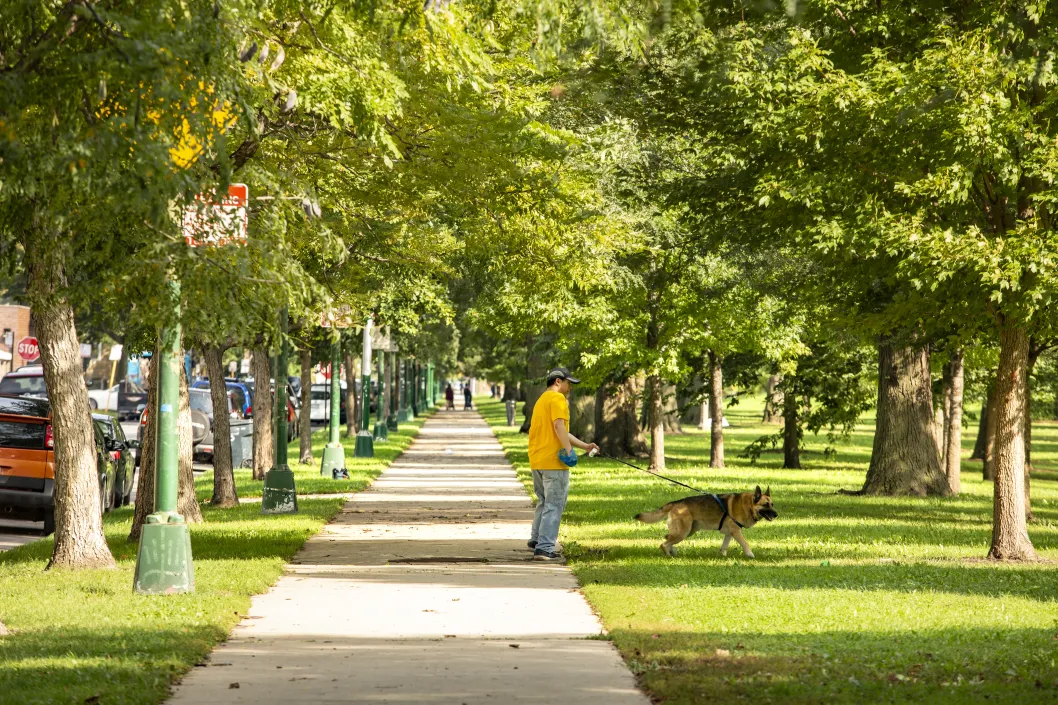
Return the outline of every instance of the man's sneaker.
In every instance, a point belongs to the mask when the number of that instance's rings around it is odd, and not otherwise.
[[[538,542],[534,540],[527,541],[527,547],[531,550],[535,550]],[[562,553],[563,549],[561,544],[556,544],[553,552],[558,554]]]
[[[531,540],[527,542],[527,545],[530,550],[534,550],[536,548],[537,542],[538,541],[532,540]]]
[[[540,549],[535,549],[532,560],[540,562],[558,562],[562,560],[562,555],[559,553],[545,551]]]

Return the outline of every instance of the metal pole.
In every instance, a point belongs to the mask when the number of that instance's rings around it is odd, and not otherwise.
[[[134,592],[145,594],[170,594],[191,592],[195,589],[189,527],[182,516],[177,513],[179,456],[178,418],[180,403],[180,371],[183,364],[180,317],[180,283],[173,278],[169,284],[174,323],[162,331],[160,359],[156,361],[159,376],[158,389],[155,500],[155,511],[147,517],[142,530],[134,579]]]
[[[388,431],[395,432],[399,431],[398,418],[399,406],[398,393],[394,388],[398,380],[397,375],[396,354],[392,349],[389,353],[389,358],[388,363],[390,375],[389,395],[390,399],[386,422]]]
[[[288,329],[288,312],[285,306],[280,311],[280,329],[281,335],[280,350],[273,376],[275,383],[275,466],[266,472],[262,500],[262,513],[271,514],[297,513],[298,509],[294,475],[288,464],[287,411],[287,372],[289,368],[287,335]],[[267,381],[261,381],[256,384],[267,383]]]
[[[320,474],[335,479],[350,479],[346,468],[344,448],[340,441],[339,435],[340,417],[340,398],[341,394],[340,383],[341,345],[339,332],[334,329],[334,338],[332,346],[330,390],[329,441],[324,450]]]
[[[385,353],[382,349],[377,352],[378,368],[378,391],[376,403],[376,421],[374,429],[374,440],[379,442],[388,440],[388,429],[386,423],[385,412],[385,408],[387,397],[387,391],[385,387]]]
[[[410,390],[411,400],[410,410],[412,418],[420,415],[422,410],[419,405],[419,365],[417,361],[411,361],[411,372],[409,382],[411,386]]]
[[[361,370],[362,380],[361,400],[362,410],[361,415],[362,419],[361,428],[357,435],[354,456],[360,458],[374,458],[373,437],[369,429],[370,415],[371,350],[371,330],[373,323],[372,317],[368,316],[363,329],[363,345]]]

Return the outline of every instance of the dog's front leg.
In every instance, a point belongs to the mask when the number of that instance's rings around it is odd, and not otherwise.
[[[727,551],[731,538],[731,534],[725,534],[720,549],[720,553],[723,557],[727,555]]]
[[[738,529],[731,534],[743,549],[744,555],[747,558],[753,558],[755,557],[748,543],[745,538]]]

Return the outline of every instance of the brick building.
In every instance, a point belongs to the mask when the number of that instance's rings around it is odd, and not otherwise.
[[[0,334],[0,348],[3,352],[10,353],[12,358],[10,362],[0,362],[0,374],[5,373],[11,369],[17,369],[21,366],[27,364],[13,349],[22,338],[33,335],[30,311],[30,307],[5,303],[0,303]],[[9,330],[12,334],[10,346],[8,344],[6,334]]]

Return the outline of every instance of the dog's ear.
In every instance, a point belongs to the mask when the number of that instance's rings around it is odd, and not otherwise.
[[[764,494],[764,495],[770,497],[770,486],[769,486],[765,489]]]
[[[754,502],[758,502],[761,499],[762,495],[761,489],[758,484],[755,489],[754,496]]]

